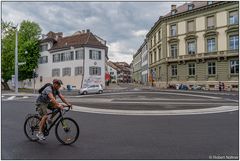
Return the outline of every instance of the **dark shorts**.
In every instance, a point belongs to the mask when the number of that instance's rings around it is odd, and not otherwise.
[[[48,104],[42,103],[38,103],[36,104],[37,108],[36,110],[37,110],[40,116],[43,116],[47,114],[47,108],[48,110],[47,106],[48,108]]]

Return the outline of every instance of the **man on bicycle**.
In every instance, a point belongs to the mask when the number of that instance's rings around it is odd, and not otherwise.
[[[60,88],[62,84],[63,84],[61,80],[57,79],[53,79],[53,84],[48,86],[44,89],[41,92],[36,101],[37,109],[37,110],[42,118],[39,124],[39,131],[36,135],[39,139],[40,140],[45,140],[45,138],[43,134],[43,129],[47,119],[48,119],[47,113],[47,109],[57,109],[57,108],[62,110],[63,109],[63,105],[59,104],[56,100],[56,96],[57,94],[62,101],[63,102],[69,106],[72,107],[72,105],[66,101],[62,94],[59,91]]]

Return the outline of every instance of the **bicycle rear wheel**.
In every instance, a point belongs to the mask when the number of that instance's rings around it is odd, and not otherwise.
[[[36,136],[36,134],[39,130],[39,124],[41,119],[40,118],[38,115],[34,115],[27,117],[27,119],[25,120],[24,127],[24,132],[27,138],[31,141],[36,141],[39,139]]]
[[[65,145],[69,145],[72,144],[78,139],[79,135],[79,127],[77,123],[73,119],[69,118],[64,118],[59,121],[58,122],[56,126],[55,131],[56,137],[59,142]]]

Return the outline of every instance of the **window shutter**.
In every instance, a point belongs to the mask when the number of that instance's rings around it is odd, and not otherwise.
[[[101,60],[101,51],[99,51],[99,60]]]
[[[98,69],[98,75],[101,75],[101,67],[96,68]]]
[[[92,59],[92,50],[90,50],[90,55],[89,59]]]

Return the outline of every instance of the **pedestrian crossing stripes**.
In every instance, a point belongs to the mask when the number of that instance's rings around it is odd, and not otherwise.
[[[3,96],[1,97],[2,99],[0,100],[5,101],[9,101],[20,100],[29,98],[31,97],[25,96]]]

